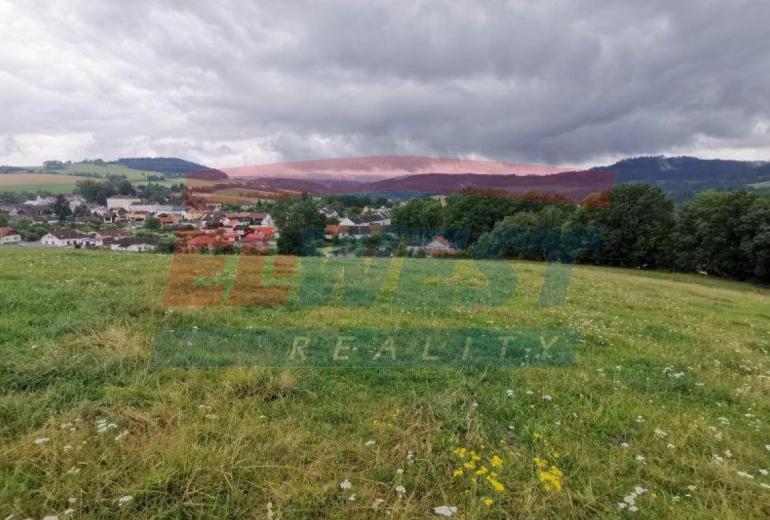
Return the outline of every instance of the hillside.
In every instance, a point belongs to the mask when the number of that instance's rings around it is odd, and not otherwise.
[[[617,505],[632,494],[640,518],[760,518],[770,516],[770,420],[768,347],[770,291],[750,285],[692,276],[575,266],[565,307],[542,308],[537,305],[544,264],[415,260],[393,263],[377,296],[351,307],[335,301],[320,306],[169,308],[163,304],[171,257],[0,246],[0,439],[0,514],[23,518],[60,514],[72,506],[80,517],[183,518],[256,518],[273,511],[275,518],[436,518],[434,507],[457,506],[457,518],[611,518],[628,515]],[[581,335],[573,365],[558,368],[243,368],[236,357],[217,369],[173,368],[157,356],[157,338],[172,331],[186,331],[192,339],[180,352],[204,345],[197,338],[219,338],[210,353],[225,357],[227,331],[306,329],[312,331],[446,331],[468,327],[493,331],[572,328]],[[515,268],[517,289],[512,298],[489,308],[445,307],[440,298],[424,308],[395,308],[399,272],[434,272],[424,286],[408,285],[418,294],[433,293],[444,269],[453,268],[457,284],[484,287],[483,273]],[[238,258],[226,261],[222,277],[204,281],[231,298]]]
[[[641,157],[625,159],[612,165],[594,168],[593,171],[607,171],[616,173],[618,183],[643,182],[659,185],[677,200],[682,200],[698,192],[710,189],[729,189],[744,188],[753,184],[770,181],[770,162],[757,162],[726,160],[705,160],[692,157],[658,157]]]

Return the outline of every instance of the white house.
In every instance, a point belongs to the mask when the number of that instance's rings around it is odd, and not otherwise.
[[[25,205],[32,206],[43,206],[52,205],[56,202],[56,198],[52,197],[42,197],[38,194],[35,200],[28,200],[24,202]]]
[[[137,237],[127,237],[117,241],[111,245],[111,250],[115,251],[136,252],[142,252],[153,251],[157,249],[157,246],[154,241]]]
[[[82,233],[76,230],[68,229],[60,229],[58,230],[53,230],[42,237],[40,241],[42,245],[54,247],[73,247],[77,248],[84,247],[100,247],[104,244],[102,240]]]
[[[7,227],[0,227],[0,245],[15,244],[21,242],[21,237],[16,231],[11,228]]]
[[[140,203],[141,199],[133,197],[121,196],[113,196],[106,199],[108,209],[114,209],[121,208],[125,210],[130,210],[129,206],[136,203]]]

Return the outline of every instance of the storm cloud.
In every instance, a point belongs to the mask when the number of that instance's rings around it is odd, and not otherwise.
[[[0,0],[3,33],[0,48],[0,164],[35,164],[47,159],[115,158],[129,156],[177,156],[219,167],[346,156],[411,154],[537,163],[587,165],[629,155],[666,153],[770,160],[770,3],[763,1],[649,1],[612,2],[563,0],[519,1],[258,1],[16,1]]]

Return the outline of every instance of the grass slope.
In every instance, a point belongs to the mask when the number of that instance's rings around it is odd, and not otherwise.
[[[634,518],[757,518],[770,516],[770,478],[759,470],[770,469],[768,338],[770,331],[770,292],[749,285],[689,276],[582,267],[575,268],[566,306],[546,309],[536,306],[544,266],[536,263],[515,263],[519,290],[508,303],[489,309],[395,310],[378,299],[373,308],[164,308],[162,301],[171,257],[160,255],[138,255],[3,247],[0,258],[0,516],[41,517],[74,508],[77,518],[266,518],[269,505],[280,518],[436,518],[433,507],[455,505],[461,518],[620,518],[632,514],[617,505],[626,497],[639,509]],[[575,367],[534,369],[150,369],[147,364],[155,331],[197,327],[454,327],[467,326],[573,326],[582,332]],[[224,280],[231,281],[236,258],[229,258]],[[134,497],[121,507],[117,500],[124,495]],[[637,485],[648,491],[629,496]]]
[[[64,194],[71,193],[78,181],[86,180],[86,178],[72,175],[33,173],[16,173],[12,174],[4,174],[0,175],[0,191],[21,192],[39,192],[62,193]]]

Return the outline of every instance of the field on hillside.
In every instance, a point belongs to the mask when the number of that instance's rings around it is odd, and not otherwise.
[[[15,173],[11,174],[0,174],[0,191],[23,192],[71,193],[78,181],[86,180],[86,178],[72,175],[32,173]]]
[[[124,175],[129,181],[146,181],[147,175],[154,175],[163,177],[162,173],[151,171],[142,171],[129,168],[121,164],[106,164],[102,165],[86,163],[75,163],[67,165],[64,171],[68,174],[75,175],[82,173],[99,174],[106,178],[108,174],[117,175]]]
[[[0,247],[0,517],[37,518],[73,510],[73,518],[437,518],[434,507],[456,506],[455,518],[760,518],[770,516],[770,364],[770,290],[703,277],[588,267],[574,267],[565,307],[538,307],[544,264],[520,262],[480,266],[453,260],[396,260],[387,266],[382,291],[365,307],[343,306],[340,298],[319,306],[290,305],[271,308],[217,306],[204,309],[164,306],[171,256]],[[339,329],[575,328],[581,333],[574,366],[563,368],[431,368],[340,369],[306,368],[155,368],[151,363],[155,335],[167,330],[262,329],[279,330],[294,328]],[[516,294],[494,307],[476,308],[441,305],[410,309],[394,305],[393,283],[406,269],[441,269],[453,265],[458,283],[483,287],[479,272],[510,268],[516,275]],[[231,301],[239,259],[227,257],[221,277],[206,282],[224,286],[222,301]],[[431,280],[413,294],[430,291]]]

